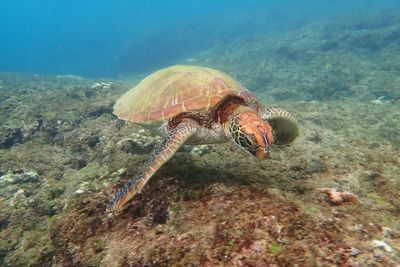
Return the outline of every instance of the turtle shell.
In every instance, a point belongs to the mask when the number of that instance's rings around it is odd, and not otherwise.
[[[165,121],[183,112],[204,111],[208,111],[216,105],[227,96],[232,95],[241,97],[250,105],[256,105],[255,97],[243,86],[228,75],[215,69],[197,66],[177,65],[162,69],[149,75],[135,86],[119,98],[114,106],[114,114],[121,119],[139,123],[153,123]]]

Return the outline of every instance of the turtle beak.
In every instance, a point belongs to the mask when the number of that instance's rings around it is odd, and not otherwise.
[[[259,148],[256,152],[256,157],[260,159],[267,159],[269,156],[269,147],[267,148]]]
[[[272,133],[270,129],[265,126],[265,128],[259,127],[258,126],[258,130],[260,134],[259,143],[260,145],[256,152],[256,157],[260,158],[261,159],[266,159],[269,157],[270,149],[270,148],[272,144]]]

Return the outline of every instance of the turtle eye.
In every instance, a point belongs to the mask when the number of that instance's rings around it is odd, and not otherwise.
[[[254,135],[245,135],[243,138],[241,143],[243,147],[245,147],[250,150],[253,151],[257,150],[258,149],[258,145],[256,141],[256,139]]]
[[[255,138],[252,136],[246,136],[245,138],[246,142],[249,146],[253,146],[254,144]]]
[[[237,146],[241,147],[241,148],[246,150],[252,154],[255,155],[256,152],[259,148],[255,135],[253,134],[246,133],[243,127],[241,127],[240,123],[240,119],[239,117],[235,117],[231,122],[230,129],[233,139]]]

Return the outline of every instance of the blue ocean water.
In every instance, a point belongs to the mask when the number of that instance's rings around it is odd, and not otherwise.
[[[0,4],[0,71],[24,72],[43,74],[71,74],[89,77],[117,77],[134,73],[148,72],[157,68],[173,64],[222,42],[228,42],[239,36],[269,31],[280,31],[322,18],[371,11],[400,5],[399,0],[285,0],[277,1],[255,0],[156,0],[140,1],[123,0],[115,1],[95,0],[79,1],[75,0],[65,1],[43,0],[39,1],[27,0],[2,0]]]

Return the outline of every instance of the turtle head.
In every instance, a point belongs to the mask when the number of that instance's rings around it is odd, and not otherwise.
[[[259,158],[264,159],[268,157],[269,155],[270,148],[273,143],[273,136],[272,129],[268,122],[261,119],[258,114],[252,111],[245,111],[240,113],[236,114],[231,118],[229,128],[232,139],[237,146],[255,156]]]

